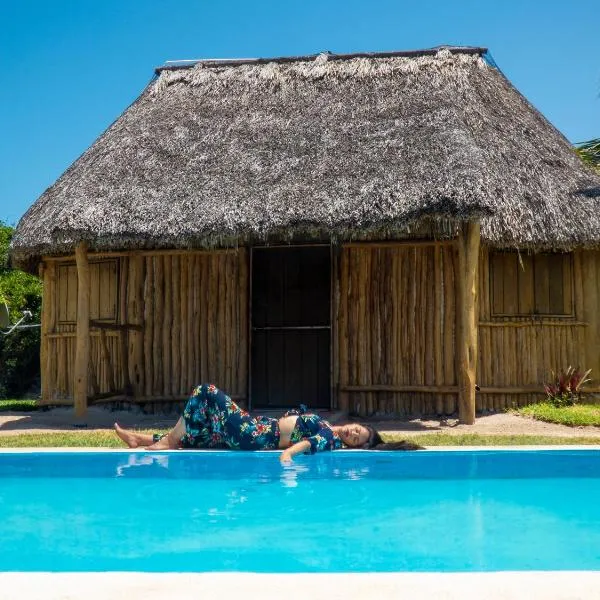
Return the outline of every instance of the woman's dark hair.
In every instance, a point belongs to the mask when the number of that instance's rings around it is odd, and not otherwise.
[[[384,442],[379,432],[374,428],[368,425],[362,425],[369,433],[369,438],[367,442],[363,447],[364,449],[385,450],[415,450],[424,449],[423,447],[417,444],[404,440],[396,442]]]

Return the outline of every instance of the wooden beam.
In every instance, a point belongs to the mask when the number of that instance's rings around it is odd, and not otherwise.
[[[90,327],[96,329],[108,331],[117,331],[124,332],[130,330],[139,331],[139,332],[143,331],[143,326],[138,324],[130,323],[118,323],[104,322],[96,320],[90,320]]]
[[[217,248],[213,249],[209,248],[191,249],[163,249],[120,251],[103,251],[92,253],[88,253],[88,260],[92,262],[101,260],[105,258],[132,257],[138,256],[142,257],[151,256],[172,256],[194,254],[211,254],[238,253],[239,247],[233,248]],[[43,255],[42,260],[46,262],[69,263],[73,263],[73,255],[67,255],[55,256],[51,255]]]
[[[75,415],[77,419],[84,419],[87,414],[88,368],[90,353],[90,338],[89,333],[90,311],[90,275],[86,243],[82,242],[76,246],[76,256],[78,287],[77,300],[77,323],[75,365],[74,372],[75,377],[74,386],[74,401]]]
[[[527,318],[521,321],[479,321],[479,327],[521,327],[534,328],[543,327],[588,327],[590,323],[569,319],[565,319],[561,321],[533,320]]]
[[[402,393],[458,393],[458,386],[430,385],[383,385],[373,384],[375,385],[340,386],[340,391],[348,393],[366,392],[364,393],[379,392]]]
[[[341,247],[344,248],[385,248],[408,247],[435,247],[454,246],[458,241],[454,238],[441,240],[429,239],[422,239],[417,238],[413,239],[405,239],[394,241],[383,241],[385,242],[375,241],[347,242],[346,243],[342,242]]]
[[[91,399],[93,404],[114,402],[121,401],[125,401],[132,404],[149,403],[158,403],[181,402],[189,399],[189,395],[174,395],[168,396],[164,395],[152,396],[139,396],[137,397],[118,392],[111,394],[101,394],[97,397]],[[247,399],[245,395],[228,395],[235,403],[243,402]]]
[[[457,317],[458,321],[457,336],[458,373],[459,393],[458,403],[459,413],[459,422],[467,424],[474,424],[476,405],[475,399],[476,373],[478,346],[478,272],[480,241],[480,224],[476,222],[470,222],[462,225],[458,241],[457,305]]]

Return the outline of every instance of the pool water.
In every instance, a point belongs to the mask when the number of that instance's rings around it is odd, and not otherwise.
[[[556,450],[552,451],[508,451],[338,452],[299,457],[290,468],[280,466],[277,453],[193,452],[150,453],[0,453],[0,571],[126,571],[181,572],[212,571],[303,572],[563,570],[600,570],[600,450]]]

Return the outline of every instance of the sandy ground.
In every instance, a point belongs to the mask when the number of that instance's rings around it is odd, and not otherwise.
[[[301,574],[206,573],[186,574],[116,573],[0,573],[0,600],[101,600],[121,598],[156,600],[175,598],[182,600],[208,599],[213,600],[283,598],[287,600],[355,600],[353,599],[463,600],[600,600],[600,572],[501,572],[497,573],[463,573]]]
[[[174,423],[177,417],[149,415],[140,412],[114,411],[97,407],[91,407],[88,412],[84,428],[74,417],[72,408],[56,408],[48,411],[0,413],[0,435],[17,435],[21,433],[45,433],[65,431],[94,431],[111,429],[115,420],[125,427],[150,429],[171,427]],[[456,419],[440,420],[404,420],[368,421],[382,432],[401,433],[408,437],[423,433],[446,434],[463,434],[468,433],[488,435],[494,434],[517,435],[527,434],[558,437],[600,437],[600,427],[571,427],[546,423],[527,418],[505,413],[500,413],[479,417],[474,425],[460,425]],[[343,422],[341,414],[331,413],[325,416],[333,422]]]

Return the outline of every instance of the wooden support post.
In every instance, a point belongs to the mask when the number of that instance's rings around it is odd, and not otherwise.
[[[458,373],[459,393],[458,403],[459,411],[459,422],[467,424],[473,424],[475,420],[475,394],[478,345],[478,273],[480,238],[480,224],[476,222],[469,222],[462,226],[458,242],[457,304],[458,327],[457,332]]]
[[[74,397],[75,418],[84,419],[87,414],[88,368],[90,352],[89,322],[90,318],[90,275],[86,243],[82,242],[76,246],[76,256],[78,287],[77,302],[77,327],[76,338]]]
[[[47,367],[49,351],[48,347],[49,345],[48,331],[49,321],[49,315],[51,308],[49,304],[50,296],[50,275],[44,261],[39,264],[39,276],[43,283],[42,294],[41,329],[40,359],[41,393],[42,403],[47,403],[50,396],[49,379],[49,375]]]

